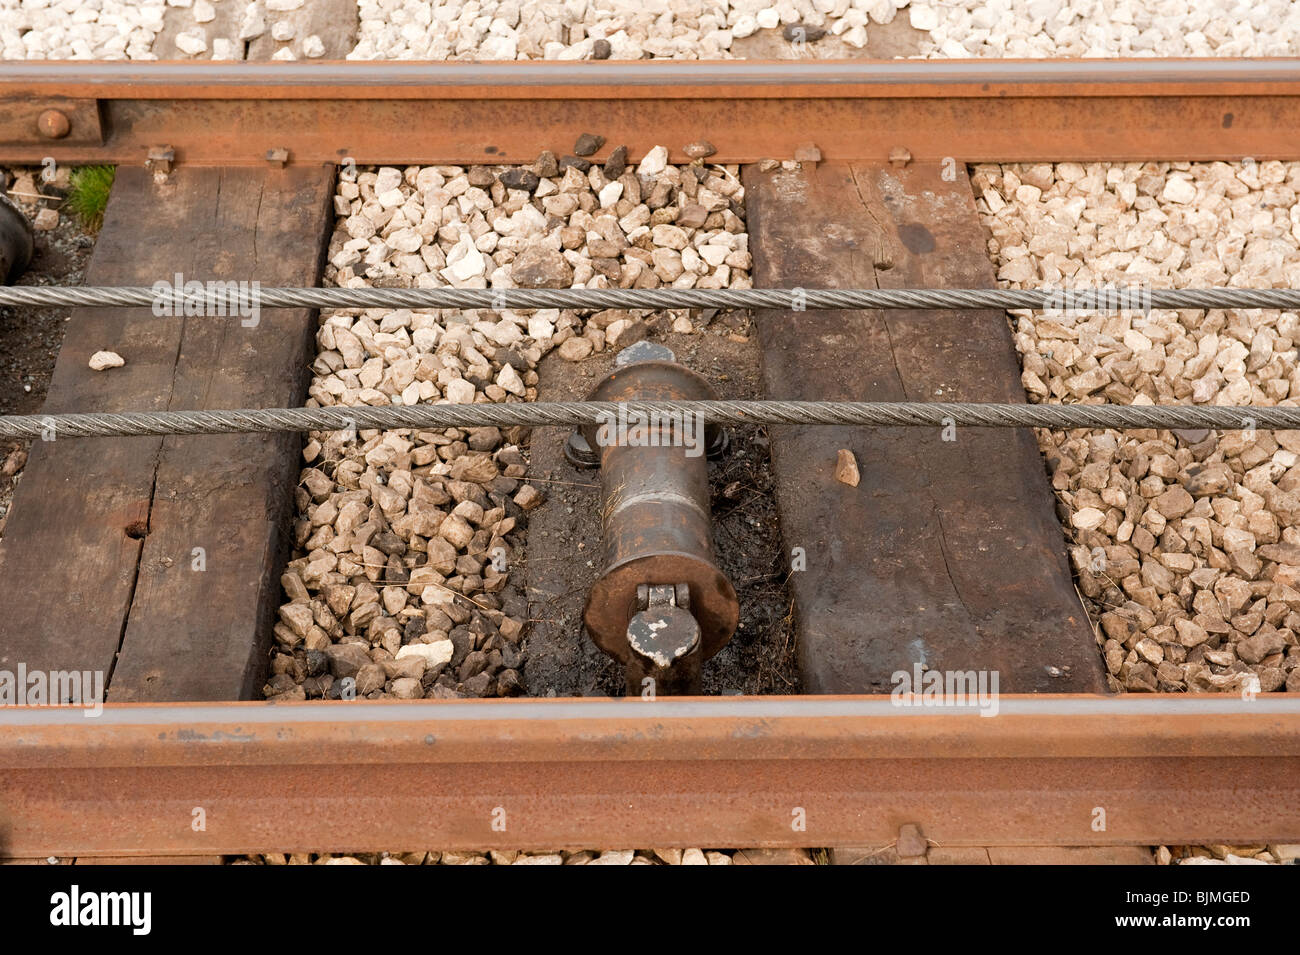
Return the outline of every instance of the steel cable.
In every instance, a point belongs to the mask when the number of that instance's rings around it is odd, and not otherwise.
[[[1156,289],[1124,288],[1066,289],[481,289],[452,288],[262,288],[253,283],[216,282],[188,291],[167,287],[161,291],[145,287],[0,287],[0,305],[55,307],[140,307],[169,306],[173,314],[244,314],[250,307],[502,309],[572,308],[576,309],[759,308],[804,310],[841,309],[1052,309],[1085,311],[1148,310],[1152,308],[1300,309],[1300,290],[1248,288]]]
[[[947,402],[717,401],[538,402],[262,409],[161,412],[90,413],[0,417],[0,436],[42,438],[105,436],[171,435],[465,427],[558,426],[663,420],[700,420],[722,424],[764,424],[932,427],[1033,427],[1053,429],[1300,429],[1300,407],[1005,404]]]
[[[0,418],[0,437],[169,435],[323,430],[572,425],[597,423],[618,415],[699,415],[715,423],[1079,428],[1300,429],[1300,409],[1285,407],[1062,405],[900,402],[705,401],[604,403],[582,402],[311,408],[12,416]],[[0,305],[129,307],[168,304],[174,311],[236,313],[251,307],[370,308],[779,308],[784,309],[895,308],[1300,308],[1300,290],[1224,288],[1160,290],[1130,289],[1061,290],[911,289],[496,289],[278,288],[242,287],[236,283],[211,283],[190,291],[136,287],[0,287]]]

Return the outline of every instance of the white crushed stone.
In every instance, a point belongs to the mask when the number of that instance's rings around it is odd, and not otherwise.
[[[865,44],[869,8],[884,22],[894,19],[894,0],[856,0],[783,0],[773,6],[764,0],[647,0],[606,0],[598,4],[583,0],[567,0],[563,3],[508,0],[488,0],[472,5],[411,0],[359,0],[360,37],[350,59],[541,59],[570,60],[604,58],[619,60],[650,58],[693,59],[729,58],[733,39],[752,35],[758,30],[798,24],[839,34],[859,48]]]
[[[1112,688],[1142,691],[1300,692],[1300,432],[1040,432],[1038,436],[1070,534],[1072,563],[1099,624],[1099,640]],[[974,168],[972,180],[1002,285],[1010,287],[1068,286],[1296,286],[1300,281],[1300,163],[1178,163],[987,165]],[[1284,310],[1154,310],[1147,314],[1014,313],[1015,341],[1023,361],[1023,384],[1033,401],[1143,404],[1295,405],[1300,402],[1300,314]]]
[[[245,41],[255,39],[266,32],[266,21],[265,12],[259,3],[253,2],[246,6],[240,20],[238,38]]]
[[[113,368],[125,366],[125,361],[118,353],[111,351],[97,351],[90,358],[88,364],[90,368],[95,371],[101,371]]]
[[[175,40],[176,49],[183,54],[193,56],[206,52],[208,48],[206,33],[201,27],[197,27],[178,33]]]
[[[1105,0],[999,0],[908,3],[904,0],[661,0],[483,0],[477,4],[455,0],[358,0],[360,28],[352,59],[553,59],[730,58],[733,41],[763,31],[801,25],[809,34],[820,29],[860,50],[875,26],[891,23],[901,11],[924,35],[916,56],[929,58],[1109,56],[1250,56],[1295,55],[1300,51],[1300,6],[1284,0]],[[151,52],[166,6],[187,7],[197,24],[211,23],[216,14],[211,1],[119,0],[0,0],[0,59],[147,59],[186,54],[184,50]],[[257,0],[246,2],[238,39],[252,39],[267,31],[267,20],[303,8],[303,0]]]
[[[1235,865],[1288,864],[1295,865],[1300,857],[1300,845],[1288,844],[1278,844],[1239,846],[1220,844],[1205,846],[1183,846],[1171,847],[1161,846],[1156,848],[1155,860],[1158,865],[1180,864],[1185,865]]]
[[[1108,0],[1099,3],[1080,0],[994,0],[988,2],[961,1],[910,6],[911,25],[929,31],[929,42],[923,42],[921,54],[928,57],[1135,57],[1172,56],[1181,57],[1294,55],[1300,47],[1300,7],[1286,0]]]
[[[641,0],[550,0],[486,0],[473,4],[427,0],[359,0],[360,34],[350,59],[541,59],[572,60],[598,58],[598,40],[609,59],[711,59],[731,57],[733,40],[799,24],[810,34],[821,29],[860,50],[876,25],[889,24],[904,9],[912,27],[925,32],[916,55],[924,58],[1115,56],[1248,56],[1295,55],[1300,49],[1300,6],[1285,0],[1067,0],[951,0],[911,5],[905,0]]]
[[[127,2],[112,0],[0,0],[0,59],[66,59],[85,60],[156,59],[151,50],[155,36],[162,30],[165,0],[134,0]]]

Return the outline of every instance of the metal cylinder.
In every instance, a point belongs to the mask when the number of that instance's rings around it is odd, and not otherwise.
[[[699,626],[699,647],[682,652],[682,665],[695,670],[695,677],[677,683],[698,683],[698,662],[715,654],[730,640],[738,622],[739,607],[734,588],[716,564],[713,553],[706,451],[716,436],[697,419],[637,419],[622,415],[583,430],[587,442],[598,455],[601,472],[604,570],[590,592],[583,619],[592,638],[600,648],[628,666],[629,690],[636,674],[658,668],[643,642],[636,650],[630,645],[628,629],[635,616],[646,610],[646,588],[686,587],[670,618],[687,609]],[[673,361],[647,360],[619,367],[596,386],[589,398],[596,401],[667,400],[702,400],[714,397],[706,380]]]
[[[34,232],[31,224],[19,208],[4,196],[0,194],[0,284],[11,284],[25,271],[34,253]]]

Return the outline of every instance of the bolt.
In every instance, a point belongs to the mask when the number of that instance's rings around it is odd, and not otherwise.
[[[147,154],[146,168],[152,172],[156,182],[163,182],[171,172],[175,157],[175,151],[168,145],[150,147]]]
[[[50,109],[42,112],[38,118],[37,125],[42,136],[51,139],[60,139],[66,137],[71,129],[70,119],[61,110]]]
[[[822,153],[815,143],[807,142],[796,146],[793,156],[794,160],[804,165],[814,166],[818,163],[822,161]]]
[[[890,151],[888,158],[890,165],[896,168],[901,168],[910,163],[913,157],[909,150],[902,146],[895,146]]]
[[[576,469],[590,469],[600,466],[600,453],[592,447],[580,430],[571,433],[566,441],[564,448],[564,455],[567,461]]]

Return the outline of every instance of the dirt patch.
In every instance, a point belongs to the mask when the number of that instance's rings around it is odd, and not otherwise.
[[[529,480],[547,491],[547,501],[530,515],[524,573],[528,590],[530,623],[524,681],[530,696],[623,696],[622,667],[595,647],[583,630],[582,612],[587,592],[600,571],[602,558],[599,472],[574,469],[562,456],[568,429],[544,428],[533,431]],[[727,452],[710,466],[715,551],[719,564],[737,590],[741,611],[739,627],[730,644],[704,665],[703,688],[706,694],[800,693],[791,620],[792,605],[771,480],[766,430],[759,428],[734,428]],[[723,312],[695,334],[658,333],[650,336],[671,348],[680,361],[709,380],[721,398],[761,398],[760,353],[747,312]],[[540,364],[539,401],[581,400],[613,365],[615,350],[609,350],[574,364],[553,353]],[[667,329],[669,322],[661,318],[651,326]]]
[[[42,408],[66,328],[68,308],[21,308],[0,306],[0,414],[34,414]],[[54,230],[37,232],[35,252],[31,265],[16,284],[20,286],[64,286],[81,284],[95,241],[69,216],[63,215]],[[0,438],[0,529],[2,533],[29,441]],[[55,186],[42,183],[41,193],[56,198],[49,200],[33,200],[23,195],[9,195],[30,218],[41,207],[59,208],[64,192]],[[14,181],[22,172],[32,175],[32,170],[0,170],[0,180]]]
[[[914,57],[920,54],[922,41],[929,39],[929,33],[912,28],[907,16],[897,16],[888,24],[869,23],[866,44],[860,48],[845,42],[842,37],[828,33],[815,40],[806,39],[816,32],[805,28],[804,41],[786,39],[783,29],[761,30],[751,36],[734,40],[729,52],[735,57],[759,60],[798,60],[886,59]]]

